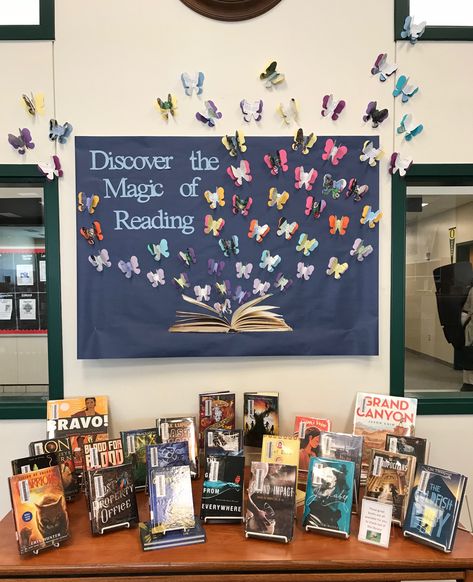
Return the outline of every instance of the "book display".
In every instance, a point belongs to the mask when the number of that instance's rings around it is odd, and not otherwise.
[[[279,418],[278,407],[279,397],[278,393],[262,392],[244,392],[244,419],[243,423],[244,435],[244,445],[259,448],[262,446],[262,440],[264,435],[279,435]]]
[[[241,522],[243,518],[243,491],[245,458],[241,456],[207,457],[202,489],[201,508],[200,518],[205,522]]]
[[[225,392],[204,393],[199,395],[199,446],[201,450],[204,445],[204,435],[206,431],[218,429],[228,430],[235,429],[235,394],[225,390]]]
[[[197,435],[195,417],[171,417],[167,418],[157,418],[156,423],[159,443],[171,443],[184,441],[188,443],[189,458],[189,462],[191,477],[195,480],[199,475],[199,463]]]
[[[157,433],[155,428],[140,429],[125,431],[121,431],[121,437],[124,454],[124,458],[126,462],[131,462],[133,467],[133,472],[136,490],[141,490],[145,489],[147,476],[146,453],[146,447],[149,445],[157,445]]]
[[[230,430],[216,429],[214,430],[206,430],[204,441],[204,457],[213,456],[223,456],[227,455],[234,456],[243,456],[243,435],[241,429]]]

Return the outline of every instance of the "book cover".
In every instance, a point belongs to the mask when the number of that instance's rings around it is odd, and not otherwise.
[[[51,439],[31,442],[29,446],[30,455],[40,455],[48,453],[55,453],[59,464],[66,500],[68,501],[74,498],[80,490],[80,484],[74,462],[72,446],[69,437],[63,437],[56,439]]]
[[[121,439],[107,439],[109,440],[91,443],[84,443],[82,449],[82,464],[84,469],[89,470],[120,465],[125,462],[122,441]]]
[[[400,436],[414,436],[417,407],[417,400],[413,398],[404,398],[380,394],[364,393],[357,393],[354,417],[354,427],[353,434],[363,436],[364,440],[361,478],[362,484],[365,484],[371,451],[375,449],[383,449],[385,445],[385,440],[388,433]]]
[[[109,440],[108,433],[94,433],[96,434],[78,435],[72,435],[68,437],[71,443],[71,447],[72,447],[74,464],[79,478],[79,482],[82,482],[83,462],[83,449],[86,444],[92,445],[92,444]]]
[[[260,537],[285,542],[289,541],[293,538],[295,509],[297,471],[295,466],[257,462],[251,462],[251,475],[248,490],[248,500],[246,512],[245,529],[245,537]]]
[[[302,473],[307,473],[309,466],[310,459],[316,455],[316,447],[319,441],[321,431],[331,431],[331,420],[322,418],[297,415],[295,419],[294,428],[294,436],[298,436],[300,449],[299,456],[299,471]],[[299,476],[299,481],[306,481],[307,474]]]
[[[86,472],[87,485],[90,507],[89,512],[92,534],[103,534],[119,528],[130,527],[137,524],[139,520],[133,476],[133,468],[130,462],[122,465],[96,469],[92,469]]]
[[[170,531],[164,534],[157,534],[153,533],[153,527],[151,522],[139,522],[140,539],[143,551],[196,544],[205,543],[206,539],[205,531],[198,517],[195,517],[195,526],[187,530],[180,530]]]
[[[157,418],[156,423],[159,442],[165,443],[169,443],[185,441],[188,443],[189,453],[189,462],[191,477],[195,480],[199,475],[199,464],[197,438],[196,425],[194,417],[169,417],[167,418]]]
[[[49,400],[47,403],[47,434],[48,438],[54,438],[73,435],[85,435],[99,433],[108,433],[108,398],[105,396],[84,396],[59,400]]]
[[[150,468],[190,465],[188,441],[179,441],[178,442],[160,443],[153,445],[148,445],[146,448],[146,453],[148,472]]]
[[[298,467],[299,459],[299,438],[295,436],[287,436],[265,435],[264,434],[262,443],[261,460],[263,462],[290,465]]]
[[[411,455],[416,457],[416,462],[417,466],[427,463],[428,443],[427,439],[419,437],[409,436],[400,436],[392,434],[387,434],[386,437],[385,450],[392,452],[398,452],[398,453]]]
[[[35,471],[49,467],[56,466],[59,464],[56,452],[30,456],[19,459],[15,459],[11,461],[12,471],[13,475]]]
[[[149,445],[155,445],[158,441],[156,428],[145,428],[125,431],[120,431],[124,455],[125,462],[131,462],[133,469],[134,485],[137,491],[145,489],[147,480],[146,447]]]
[[[9,478],[9,485],[17,539],[20,554],[35,553],[45,548],[58,545],[69,537],[69,523],[59,466],[55,465],[36,471],[15,475]]]
[[[160,533],[182,529],[186,530],[195,527],[194,509],[192,491],[190,467],[187,465],[174,467],[155,467],[150,470],[149,488],[150,494],[150,519],[153,529],[153,533]]]
[[[449,553],[453,548],[462,504],[467,481],[467,477],[461,474],[428,465],[421,465],[416,475],[414,485],[410,497],[403,529],[403,535]]]
[[[262,448],[262,443],[263,435],[277,435],[279,431],[278,402],[279,398],[278,392],[244,392],[244,445]]]
[[[205,521],[241,521],[243,517],[243,496],[244,466],[245,460],[243,456],[216,456],[218,457],[207,457],[202,490],[200,518]]]
[[[222,429],[229,430],[235,429],[235,394],[227,391],[221,392],[199,394],[199,445],[202,450],[204,443],[204,433],[208,430]]]
[[[415,470],[415,457],[374,449],[372,452],[372,457],[368,472],[365,494],[365,498],[376,500],[385,503],[393,503],[392,522],[402,526],[406,513],[409,495],[413,482]]]
[[[351,461],[328,459],[313,457],[310,462],[308,475],[303,520],[303,526],[308,530],[315,530],[332,535],[336,535],[348,538],[350,534],[350,530],[355,466]]]
[[[234,456],[243,456],[243,437],[241,429],[228,430],[218,429],[206,430],[204,441],[204,456],[223,456],[227,455]]]

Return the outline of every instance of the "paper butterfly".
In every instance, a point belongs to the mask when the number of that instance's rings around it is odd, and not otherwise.
[[[96,240],[102,241],[104,237],[101,229],[101,225],[99,221],[94,221],[91,227],[84,227],[80,228],[80,233],[90,245],[94,245]]]
[[[154,271],[151,271],[147,273],[147,278],[151,284],[154,288],[158,287],[160,285],[164,285],[165,283],[165,274],[163,269],[159,268]]]
[[[221,283],[216,281],[215,286],[216,290],[220,295],[224,296],[229,295],[231,291],[231,287],[230,282],[229,280],[226,280]]]
[[[332,195],[332,199],[338,199],[345,188],[347,183],[345,179],[334,180],[331,174],[325,174],[323,178],[322,193],[324,195]]]
[[[295,151],[301,150],[302,154],[307,155],[312,147],[317,141],[317,136],[314,135],[314,133],[310,133],[308,136],[304,136],[302,128],[299,128],[296,133],[293,141],[292,148]]]
[[[239,254],[239,240],[237,235],[233,235],[230,239],[219,239],[219,246],[223,252],[226,257],[230,257],[232,254],[237,255]]]
[[[372,167],[375,167],[384,154],[384,152],[380,149],[375,148],[373,142],[369,140],[366,140],[363,145],[362,152],[360,156],[360,161],[364,162],[368,160],[368,164]]]
[[[269,207],[277,206],[277,210],[282,210],[284,206],[289,198],[289,193],[286,191],[279,193],[275,187],[271,187],[269,191],[268,204]]]
[[[291,279],[286,278],[283,274],[284,273],[279,273],[276,278],[275,282],[273,286],[278,289],[282,292],[286,291],[293,283],[293,280]]]
[[[168,93],[167,100],[163,101],[158,96],[157,100],[157,108],[161,114],[162,118],[167,121],[169,120],[169,116],[174,117],[177,111],[177,100],[175,96]]]
[[[73,126],[67,122],[62,125],[58,124],[57,120],[51,118],[50,123],[49,139],[52,141],[57,141],[61,144],[66,144],[68,139],[73,131]]]
[[[337,120],[339,116],[346,106],[346,102],[343,100],[336,102],[333,98],[333,94],[323,96],[322,108],[321,115],[325,117],[329,117],[330,116],[333,121]]]
[[[372,121],[372,127],[377,128],[384,120],[388,118],[389,113],[387,109],[377,110],[377,101],[372,101],[367,104],[366,113],[363,117],[363,121],[366,122],[370,120]]]
[[[278,226],[277,233],[278,236],[284,236],[286,240],[290,240],[295,233],[299,229],[299,224],[295,221],[291,223],[288,222],[285,217],[281,217],[278,222]]]
[[[236,194],[232,198],[232,211],[234,215],[240,213],[244,216],[247,216],[250,209],[252,205],[253,201],[252,197],[242,198]]]
[[[77,196],[78,200],[78,211],[82,212],[87,210],[89,214],[94,214],[95,211],[100,201],[100,197],[96,194],[94,194],[89,197],[86,196],[83,192],[79,192]]]
[[[299,238],[298,245],[296,246],[296,250],[303,253],[305,256],[309,256],[318,246],[318,242],[316,238],[309,239],[307,233],[302,233]]]
[[[61,167],[60,161],[58,156],[53,155],[51,159],[52,161],[47,162],[38,164],[38,167],[43,174],[45,175],[48,180],[52,180],[56,177],[63,177],[63,171]]]
[[[197,120],[202,122],[202,123],[206,124],[210,127],[215,127],[215,120],[222,118],[222,113],[218,111],[217,107],[212,100],[204,101],[205,113],[206,114],[202,114],[198,111],[195,116]]]
[[[190,269],[191,265],[196,263],[196,255],[195,251],[192,247],[188,247],[185,251],[179,251],[178,256],[181,261]]]
[[[363,207],[362,216],[359,223],[364,224],[368,224],[370,228],[375,228],[376,225],[382,217],[382,213],[380,210],[372,211],[372,207],[368,205]]]
[[[180,275],[178,278],[176,277],[173,278],[173,284],[178,288],[182,290],[183,290],[190,287],[188,275],[185,273],[180,273]]]
[[[125,274],[125,277],[129,279],[131,278],[133,274],[139,275],[141,271],[139,267],[138,260],[136,256],[131,256],[129,261],[125,261],[121,260],[118,263],[118,267],[123,274]]]
[[[243,116],[244,122],[249,122],[253,119],[257,122],[261,120],[262,116],[263,106],[263,101],[259,100],[252,102],[250,102],[245,99],[240,101],[240,106]]]
[[[405,137],[406,141],[411,141],[416,135],[420,134],[423,130],[423,125],[421,124],[416,125],[413,121],[412,114],[405,114],[402,118],[399,126],[397,129],[397,133],[400,134],[405,133]]]
[[[234,182],[235,186],[239,187],[244,183],[242,181],[251,182],[253,178],[250,172],[250,166],[249,162],[245,160],[241,160],[239,167],[235,167],[232,165],[227,168],[227,173]]]
[[[243,290],[241,286],[237,286],[234,293],[233,298],[234,300],[238,301],[239,304],[247,300],[251,297],[251,292]]]
[[[25,94],[22,95],[22,101],[25,108],[30,115],[34,116],[38,114],[40,115],[44,114],[45,108],[45,99],[43,93],[39,93],[35,94],[31,93],[29,96]]]
[[[307,265],[307,266],[302,262],[298,262],[297,267],[297,272],[296,276],[300,279],[309,280],[311,276],[314,271],[314,266],[312,265]]]
[[[312,190],[312,186],[318,176],[318,172],[312,167],[309,172],[305,172],[303,166],[295,167],[295,188],[300,190],[303,186],[307,192],[308,191]]]
[[[211,288],[208,284],[203,287],[202,287],[198,285],[194,286],[194,291],[196,298],[197,302],[209,301],[210,298]]]
[[[265,71],[260,74],[260,79],[265,81],[265,88],[272,88],[273,85],[276,85],[284,81],[285,77],[284,74],[278,73],[276,69],[277,69],[277,62],[273,61],[266,67]]]
[[[232,313],[232,309],[230,300],[228,298],[222,303],[218,303],[217,301],[214,305],[214,309],[221,315],[225,315],[226,313],[230,314]]]
[[[277,112],[281,117],[286,125],[290,125],[293,119],[296,123],[298,120],[298,105],[295,99],[292,97],[287,107],[281,103],[279,105],[277,108]]]
[[[251,273],[253,269],[253,264],[251,263],[244,264],[241,262],[237,262],[235,266],[236,268],[236,274],[237,278],[242,278],[249,279]]]
[[[408,102],[409,99],[413,96],[419,91],[419,87],[415,85],[407,85],[409,78],[402,74],[398,79],[392,94],[395,97],[402,95],[401,100],[404,103]]]
[[[33,143],[31,134],[28,128],[18,129],[19,133],[18,137],[12,134],[8,134],[8,141],[13,148],[17,150],[20,155],[24,155],[27,149],[35,149],[35,144]]]
[[[191,96],[194,90],[197,95],[201,95],[203,91],[203,85],[205,77],[203,72],[199,72],[192,76],[185,72],[181,74],[181,79],[184,89],[186,95]]]
[[[218,261],[214,259],[209,259],[208,262],[208,274],[213,275],[220,276],[225,266],[225,262],[222,260],[223,261]]]
[[[222,186],[217,187],[215,193],[208,190],[204,192],[204,197],[209,204],[210,208],[213,210],[217,208],[217,205],[222,207],[225,205],[224,194],[224,188]]]
[[[371,70],[372,75],[379,75],[379,80],[382,82],[386,81],[386,79],[396,71],[398,67],[397,64],[391,64],[387,62],[387,53],[382,53],[378,55],[378,56]]]
[[[248,235],[249,238],[254,238],[259,243],[261,243],[266,235],[270,232],[270,228],[267,224],[263,225],[259,225],[257,219],[253,219],[250,224]]]
[[[245,138],[243,132],[237,130],[234,136],[227,135],[221,138],[222,143],[232,157],[238,156],[238,153],[243,153],[247,151],[247,147],[245,143]]]
[[[306,201],[305,215],[308,216],[313,215],[314,219],[318,219],[326,206],[326,201],[324,200],[317,201],[314,196],[307,196]]]
[[[412,16],[408,15],[405,20],[403,28],[401,32],[401,39],[408,39],[413,46],[417,41],[424,33],[427,22],[423,21],[418,24],[415,24],[412,19]]]
[[[352,250],[350,250],[350,255],[355,256],[358,261],[362,262],[367,256],[373,252],[373,247],[370,245],[365,246],[363,239],[358,238],[354,241]]]
[[[256,278],[253,283],[253,294],[262,296],[266,294],[270,287],[270,283],[261,281],[259,278]]]
[[[359,185],[355,178],[351,178],[349,182],[347,191],[345,195],[347,198],[353,195],[354,201],[359,202],[368,191],[370,186],[366,185]]]
[[[322,156],[322,160],[326,161],[326,160],[330,159],[333,165],[338,165],[341,159],[345,156],[348,151],[347,146],[336,146],[336,142],[332,139],[328,138],[326,142]]]
[[[341,235],[345,235],[350,219],[348,216],[342,216],[339,218],[335,215],[330,215],[329,218],[330,234],[333,235],[337,233],[337,230]]]
[[[325,273],[329,276],[333,274],[335,279],[340,279],[341,275],[346,272],[349,266],[347,262],[339,264],[337,257],[331,257],[328,264],[328,268]]]
[[[102,249],[98,255],[90,255],[88,258],[89,262],[95,267],[98,272],[102,272],[106,268],[111,268],[111,263],[109,259],[109,254],[106,249]]]
[[[159,262],[163,258],[169,258],[169,254],[168,243],[166,239],[161,239],[160,244],[151,243],[146,246],[148,250],[153,257],[155,261]]]
[[[266,154],[264,157],[264,161],[270,170],[272,175],[278,175],[280,171],[285,172],[288,170],[287,159],[287,152],[283,149],[279,149],[274,155],[270,154]]]
[[[225,219],[221,218],[215,220],[210,214],[205,216],[205,221],[204,234],[211,234],[216,237],[220,235],[223,228],[225,224]]]
[[[389,173],[393,176],[398,170],[401,177],[405,176],[407,172],[411,166],[414,161],[410,158],[401,158],[400,154],[395,151],[392,155],[390,160]]]
[[[279,265],[282,260],[280,255],[276,255],[272,256],[269,250],[264,250],[261,255],[259,266],[262,269],[267,269],[268,272],[273,272],[275,268]]]

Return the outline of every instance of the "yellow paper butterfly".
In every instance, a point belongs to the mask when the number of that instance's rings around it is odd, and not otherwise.
[[[318,242],[316,238],[309,239],[307,233],[302,233],[299,238],[298,245],[296,246],[296,250],[303,253],[305,256],[309,256],[318,246]]]
[[[162,101],[158,96],[155,106],[160,112],[163,119],[168,120],[170,115],[173,117],[176,115],[177,105],[177,98],[169,93],[166,101]]]
[[[204,192],[204,196],[206,200],[209,204],[211,209],[214,210],[217,208],[217,205],[222,207],[225,205],[224,194],[224,188],[219,186],[214,193],[208,190]]]
[[[22,103],[25,108],[30,115],[34,116],[38,114],[40,115],[44,114],[45,108],[44,97],[44,93],[39,93],[33,94],[32,92],[29,96],[25,94],[22,95]]]
[[[216,237],[219,236],[225,224],[225,219],[221,218],[215,220],[210,214],[205,216],[205,221],[204,234],[211,234]]]
[[[340,279],[341,275],[347,270],[349,266],[348,263],[339,263],[337,257],[331,257],[328,264],[328,268],[325,273],[329,276],[333,274],[335,279]]]
[[[289,194],[286,190],[281,193],[278,192],[277,188],[273,187],[269,189],[268,206],[273,208],[276,204],[277,210],[282,210],[284,206],[289,198]]]

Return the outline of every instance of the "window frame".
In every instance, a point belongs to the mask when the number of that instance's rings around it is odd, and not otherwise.
[[[405,396],[405,323],[406,249],[406,203],[408,186],[473,186],[473,164],[413,164],[403,179],[398,174],[392,175],[392,202],[391,273],[390,344],[390,394],[394,396]],[[473,414],[473,392],[436,392],[409,392],[408,395],[418,398],[418,415]]]
[[[473,41],[473,26],[427,26],[424,33],[418,41]],[[410,14],[410,0],[395,0],[394,13],[395,40],[399,40],[406,41],[406,39],[402,39],[401,35],[406,17]]]
[[[40,23],[37,25],[0,25],[0,41],[44,40],[55,40],[55,19],[54,0],[39,0],[40,10]]]
[[[49,399],[63,399],[63,359],[62,336],[61,297],[59,210],[59,194],[57,178],[50,182],[40,171],[37,165],[30,164],[20,165],[0,164],[0,184],[19,184],[32,183],[39,184],[43,187],[46,264],[47,279],[46,283],[48,318],[48,332],[47,336],[48,352],[48,365]],[[46,415],[46,401],[41,397],[26,396],[22,394],[17,400],[13,394],[7,403],[0,398],[0,419],[44,419]]]

